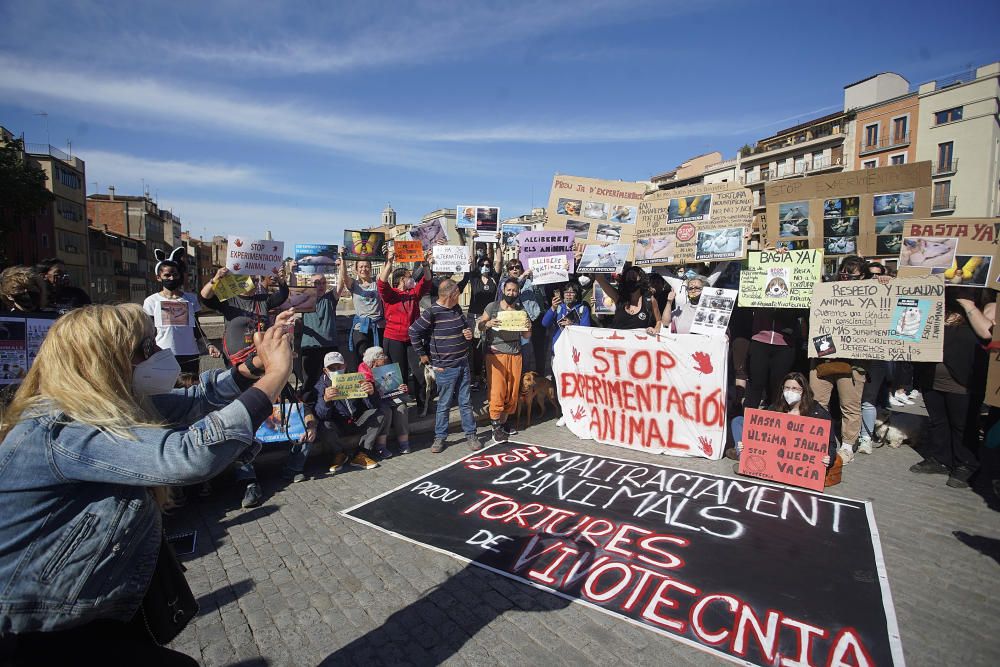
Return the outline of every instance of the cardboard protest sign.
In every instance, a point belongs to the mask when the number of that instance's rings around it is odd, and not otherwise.
[[[929,217],[931,210],[931,184],[930,161],[854,171],[838,172],[802,178],[776,179],[768,181],[765,187],[766,213],[762,220],[762,238],[771,246],[793,249],[821,248],[827,257],[857,254],[867,257],[895,257],[899,255],[902,227],[908,219]]]
[[[737,298],[737,290],[709,287],[705,287],[695,313],[695,317],[690,329],[690,333],[714,336],[724,336],[727,330],[731,314]]]
[[[538,285],[560,283],[565,282],[569,280],[569,272],[566,257],[562,255],[553,255],[551,256],[541,256],[529,258],[526,269],[531,271],[533,284]]]
[[[256,431],[255,438],[260,443],[292,442],[297,441],[305,434],[305,427],[303,421],[301,404],[293,404],[286,401],[282,404],[274,404],[272,413]]]
[[[1000,263],[996,262],[997,230],[1000,225],[1000,218],[949,218],[945,219],[923,219],[906,222],[902,229],[899,255],[898,276],[911,277],[939,274],[943,276],[947,286],[956,285],[971,287],[983,287],[1000,288]]]
[[[578,273],[588,273],[592,274],[603,273],[611,274],[620,272],[624,266],[630,252],[630,246],[625,244],[611,244],[609,245],[587,245],[576,269]]]
[[[225,301],[235,296],[239,296],[245,294],[254,286],[251,276],[237,275],[231,273],[216,281],[213,287],[213,291],[216,297],[221,301]]]
[[[812,300],[813,286],[821,280],[823,261],[823,253],[819,250],[793,250],[785,252],[766,251],[748,253],[748,269],[741,272],[739,291],[739,304],[743,307],[770,308],[809,308]]]
[[[845,281],[818,283],[814,286],[809,323],[809,357],[926,362],[941,362],[943,352],[944,284],[942,276],[931,276],[924,278],[897,278],[882,286],[877,280]]]
[[[531,258],[555,255],[563,255],[567,261],[567,270],[573,273],[574,265],[574,245],[576,238],[574,231],[525,231],[517,234],[517,242],[519,249],[519,258],[523,265],[527,266]]]
[[[871,504],[763,482],[530,444],[507,442],[476,452],[340,513],[346,517],[405,540],[451,555],[459,560],[602,611],[623,623],[630,622],[726,661],[752,665],[904,665],[904,657]],[[443,608],[454,598],[441,587],[427,594],[430,603]]]
[[[49,317],[45,314],[34,314],[29,317],[19,316],[13,312],[0,317],[0,370],[0,385],[18,384],[22,381],[33,364],[43,341],[57,316],[54,312]]]
[[[647,189],[644,183],[604,180],[557,174],[554,178],[548,204],[545,229],[574,231],[577,241],[585,244],[596,243],[620,243],[626,245],[630,256],[635,229],[638,206]]]
[[[463,273],[469,270],[470,266],[470,257],[469,248],[465,246],[441,245],[433,246],[432,267],[433,272],[448,273]]]
[[[709,337],[692,334],[661,334],[658,338],[646,335],[644,331],[604,329],[571,326],[564,329],[556,343],[553,365],[562,410],[568,428],[577,437],[646,452],[720,459],[726,438],[725,403],[728,345],[724,337]]]
[[[749,236],[752,222],[752,199],[748,190],[738,183],[699,184],[671,191],[658,191],[648,194],[639,206],[636,232],[634,263],[639,266],[667,265],[695,262],[740,259],[746,256],[746,240]]]
[[[280,241],[264,240],[251,240],[236,236],[228,236],[226,267],[231,273],[239,275],[278,275],[282,269],[284,253],[284,243]]]
[[[368,394],[361,388],[361,384],[366,381],[365,376],[361,373],[345,373],[338,375],[330,375],[331,385],[334,391],[334,400],[362,399],[367,398]]]
[[[439,217],[420,224],[412,228],[409,233],[412,239],[420,241],[424,250],[427,250],[438,244],[445,244],[450,243],[445,218]]]
[[[385,234],[380,232],[345,230],[344,235],[344,258],[348,260],[354,260],[385,261]]]
[[[993,339],[989,347],[989,357],[985,400],[986,404],[995,407],[1000,407],[1000,327],[994,326],[993,331]],[[996,306],[1000,310],[1000,293],[997,293]]]
[[[393,363],[371,368],[376,389],[382,398],[393,398],[401,396],[405,393],[402,387],[404,383],[400,367],[398,363]]]
[[[394,254],[396,262],[424,262],[424,250],[421,241],[412,241],[398,240],[393,243]]]
[[[290,308],[299,313],[306,313],[315,312],[317,301],[325,292],[314,286],[291,286],[289,289],[289,295],[285,302],[276,308],[275,311],[283,311]]]
[[[823,492],[827,466],[822,461],[829,453],[829,436],[831,425],[830,420],[807,417],[771,411],[747,408],[744,415],[743,436],[743,452],[740,458],[740,473],[780,483],[802,487]]]
[[[593,290],[594,304],[594,313],[597,315],[614,315],[616,308],[616,304],[614,300],[604,292],[604,289],[595,281]]]
[[[497,314],[497,319],[500,323],[493,328],[498,331],[524,331],[531,329],[531,324],[527,314],[524,310],[510,310],[498,309]]]
[[[296,263],[295,272],[301,274],[337,274],[339,262],[339,249],[337,245],[321,244],[296,244],[294,248],[294,259]]]

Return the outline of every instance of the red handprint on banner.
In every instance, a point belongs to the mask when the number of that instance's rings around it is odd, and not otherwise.
[[[238,238],[234,240],[234,244],[238,247],[242,247],[243,243],[241,239]]]
[[[581,356],[578,350],[574,347],[572,349],[572,357],[574,364],[578,365],[580,360],[580,356]]]
[[[234,271],[239,271],[241,267],[242,266],[238,263],[234,263],[232,269]]]
[[[714,453],[713,443],[708,437],[704,436],[699,437],[700,448],[702,452],[707,457],[712,457]]]
[[[714,369],[710,358],[707,353],[699,351],[693,354],[692,357],[696,364],[695,369],[704,374],[708,374],[712,373]]]
[[[583,406],[579,406],[569,413],[571,417],[574,421],[579,421],[585,415],[586,411]]]

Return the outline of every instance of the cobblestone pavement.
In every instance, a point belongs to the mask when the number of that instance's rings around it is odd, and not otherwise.
[[[208,665],[427,664],[468,665],[590,664],[709,665],[728,663],[667,638],[383,533],[339,516],[337,512],[466,455],[465,446],[454,445],[438,456],[428,452],[429,436],[422,436],[413,454],[389,460],[376,469],[326,474],[325,460],[312,460],[309,481],[291,485],[281,479],[280,462],[261,467],[259,476],[268,497],[264,505],[247,511],[238,508],[243,488],[220,482],[209,499],[192,499],[168,520],[168,530],[198,529],[197,553],[186,558],[189,581],[202,606],[201,614],[172,645]],[[911,665],[999,665],[1000,653],[1000,515],[973,491],[947,488],[944,476],[913,475],[906,469],[919,458],[911,448],[884,448],[849,465],[835,495],[873,501],[907,661]],[[515,436],[519,440],[722,474],[730,474],[732,462],[660,457],[579,441],[549,420]]]

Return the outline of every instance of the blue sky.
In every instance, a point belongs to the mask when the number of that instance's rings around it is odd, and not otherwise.
[[[897,71],[915,84],[999,59],[1000,2],[893,2],[856,4],[646,0],[363,2],[154,2],[7,0],[0,4],[0,123],[29,142],[51,143],[86,160],[89,193],[113,184],[119,194],[139,194],[144,180],[163,208],[171,208],[193,234],[262,234],[265,228],[287,243],[340,242],[343,229],[375,225],[387,200],[403,222],[416,222],[425,212],[462,203],[498,204],[505,218],[545,205],[554,172],[627,181],[646,179],[698,154],[718,149],[731,158],[739,147],[797,122],[842,108],[842,85],[884,70]]]

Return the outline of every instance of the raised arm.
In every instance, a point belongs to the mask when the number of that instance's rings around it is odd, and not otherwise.
[[[394,259],[394,250],[390,248],[387,250],[386,261],[379,275],[379,280],[384,283],[388,283],[392,270]]]
[[[617,303],[619,298],[618,290],[610,284],[605,274],[596,274],[594,277],[595,282],[601,286],[607,296],[611,297],[612,300]]]
[[[225,267],[220,267],[212,279],[201,288],[200,293],[201,298],[204,300],[214,299],[214,287],[217,282],[228,274],[229,270]],[[216,303],[219,300],[215,299]]]
[[[347,292],[348,294],[352,288],[354,280],[348,275],[346,265],[345,255],[346,251],[346,247],[341,247],[339,252],[340,260],[338,268],[338,281],[339,287],[338,292],[340,296],[344,296]]]

